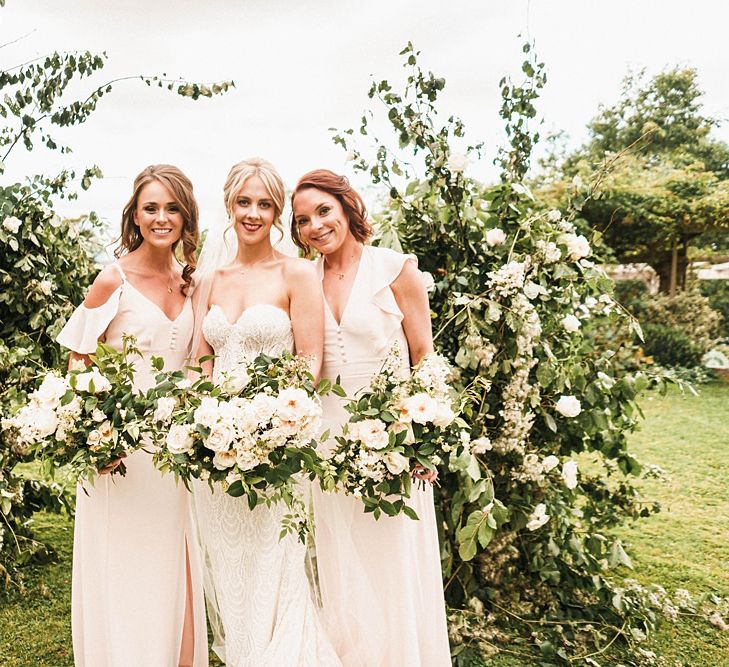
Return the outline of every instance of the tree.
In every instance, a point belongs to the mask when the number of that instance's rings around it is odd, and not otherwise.
[[[621,98],[615,105],[602,108],[588,125],[591,140],[565,159],[557,182],[551,182],[541,194],[548,201],[554,202],[563,197],[564,187],[559,182],[591,173],[595,165],[606,160],[612,162],[611,169],[601,180],[599,192],[582,206],[581,215],[592,228],[600,232],[619,262],[648,262],[659,274],[661,292],[673,292],[685,284],[688,248],[703,233],[713,230],[726,231],[729,227],[729,145],[711,138],[711,130],[717,126],[717,121],[703,114],[696,70],[676,68],[662,72],[647,82],[645,72],[627,76],[624,81]]]
[[[29,175],[25,181],[0,185],[0,417],[11,415],[43,369],[61,365],[65,356],[54,339],[97,271],[93,258],[100,249],[95,239],[98,224],[93,213],[78,220],[63,220],[52,210],[58,198],[76,198],[74,171],[64,170],[55,175]],[[31,152],[39,142],[50,150],[69,151],[68,147],[59,145],[53,137],[53,128],[81,125],[94,111],[101,100],[120,80],[92,84],[90,93],[83,99],[65,99],[68,86],[77,80],[94,79],[106,64],[105,54],[56,52],[28,63],[0,70],[0,175],[5,171],[5,163],[20,146]],[[26,460],[26,453],[13,448],[0,436],[0,583],[10,583],[19,565],[49,554],[46,548],[35,540],[29,525],[34,512],[44,508],[56,511],[72,505],[72,498],[56,483],[19,474],[16,465]],[[209,85],[151,77],[125,77],[164,87],[188,98],[210,97],[230,89],[232,81]],[[94,165],[80,174],[80,186],[86,190],[102,172]]]

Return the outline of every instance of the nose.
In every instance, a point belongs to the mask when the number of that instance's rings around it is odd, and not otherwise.
[[[160,208],[157,214],[156,218],[158,222],[162,222],[166,221],[167,217],[167,213],[164,208]]]

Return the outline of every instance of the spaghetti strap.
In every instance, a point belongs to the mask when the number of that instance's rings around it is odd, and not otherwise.
[[[112,265],[118,272],[123,282],[127,282],[127,279],[125,274],[119,262],[114,262]]]

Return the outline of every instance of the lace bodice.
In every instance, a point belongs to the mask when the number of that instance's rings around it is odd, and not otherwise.
[[[202,327],[204,337],[212,347],[216,355],[213,380],[217,380],[220,373],[230,370],[247,358],[254,357],[262,352],[275,357],[286,351],[292,351],[294,342],[291,322],[287,313],[279,307],[268,304],[259,304],[250,307],[243,311],[235,323],[230,323],[221,307],[214,304],[205,316]]]

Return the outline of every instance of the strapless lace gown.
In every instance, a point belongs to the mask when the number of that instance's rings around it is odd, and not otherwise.
[[[229,667],[274,667],[291,666],[322,667],[341,664],[324,633],[311,594],[305,568],[306,547],[294,535],[279,540],[282,517],[289,511],[283,503],[249,509],[244,498],[234,498],[219,489],[212,491],[206,483],[197,483],[193,492],[195,510],[206,573],[206,593],[214,636],[214,650]],[[285,311],[270,305],[257,305],[245,310],[235,323],[230,323],[220,307],[212,306],[203,323],[203,334],[215,351],[214,380],[243,361],[244,357],[264,353],[275,356],[293,348],[293,337],[290,319]]]

